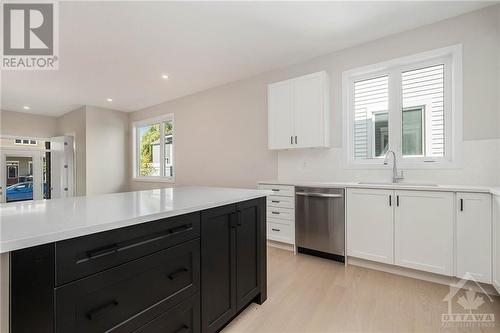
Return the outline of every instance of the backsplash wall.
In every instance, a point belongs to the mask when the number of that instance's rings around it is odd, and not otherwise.
[[[392,176],[392,163],[384,169],[369,170],[349,169],[344,168],[344,156],[342,148],[334,148],[330,149],[317,149],[280,151],[278,155],[278,179],[283,180],[328,181],[352,182],[365,181],[390,181]],[[493,186],[500,186],[500,139],[487,139],[463,141],[463,164],[461,168],[453,169],[411,170],[404,170],[404,181],[413,182],[447,184],[463,184]]]

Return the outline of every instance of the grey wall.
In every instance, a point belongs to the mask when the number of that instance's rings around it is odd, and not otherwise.
[[[112,193],[126,191],[128,187],[128,160],[130,145],[128,130],[128,114],[123,112],[95,107],[87,106],[86,109],[86,185],[87,195],[97,194]]]
[[[0,110],[0,135],[25,136],[45,138],[52,137],[57,135],[57,123],[56,118],[53,117],[36,115],[32,114]]]
[[[87,172],[86,163],[86,157],[87,153],[86,144],[86,111],[85,107],[81,107],[58,118],[57,119],[57,123],[58,135],[74,135],[75,145],[75,157],[76,161],[75,168],[76,182],[75,186],[76,190],[76,195],[80,196],[87,194],[86,177]]]
[[[343,157],[339,150],[342,146],[342,95],[341,76],[343,71],[458,43],[463,44],[464,91],[464,123],[463,132],[464,140],[500,139],[500,119],[499,80],[500,6],[492,7],[343,50],[280,69],[138,111],[131,114],[131,121],[174,112],[176,125],[176,154],[177,184],[188,185],[195,184],[254,187],[259,179],[275,178],[284,175],[291,177],[299,176],[299,166],[311,160],[318,165],[334,162]],[[326,69],[330,76],[332,117],[331,123],[332,150],[305,150],[273,152],[267,150],[267,101],[266,84]],[[343,173],[342,166],[338,163],[330,167],[322,166],[320,179],[336,180],[336,173]],[[465,171],[455,170],[449,173],[448,182],[469,180],[469,171],[476,168],[471,166]],[[131,182],[131,189],[152,188],[167,185],[159,183]],[[496,152],[495,143],[487,143],[481,147],[480,159],[487,153]],[[489,158],[485,170],[497,170],[498,159]],[[497,176],[489,174],[481,180],[486,183]],[[309,178],[315,174],[313,169],[306,174]],[[448,176],[445,170],[439,175]],[[475,150],[474,145],[469,145],[471,150]],[[479,158],[475,155],[469,158]]]
[[[175,165],[176,185],[202,185],[236,187],[255,187],[258,180],[276,177],[277,156],[275,152],[267,150],[267,120],[266,81],[262,78],[255,78],[220,87],[135,112],[130,115],[130,122],[163,114],[174,113],[175,149],[174,155]],[[165,183],[147,183],[131,181],[131,190],[169,186]]]

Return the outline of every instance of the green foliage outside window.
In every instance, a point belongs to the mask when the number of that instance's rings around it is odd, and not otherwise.
[[[159,142],[160,138],[160,124],[152,125],[145,131],[140,140],[140,176],[149,176],[156,170],[153,166],[153,143]],[[172,134],[172,122],[164,122],[164,129],[165,135]]]

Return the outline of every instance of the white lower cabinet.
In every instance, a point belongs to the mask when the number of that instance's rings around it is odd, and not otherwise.
[[[290,185],[268,184],[260,184],[258,188],[272,191],[273,194],[267,197],[267,239],[273,241],[288,244],[295,246],[295,187]]]
[[[348,189],[346,207],[347,243],[347,255],[368,260],[446,275],[453,276],[454,202],[454,193],[448,192],[426,191],[401,191],[370,189]]]
[[[493,285],[500,294],[500,196],[496,194],[493,198],[493,213],[494,211],[493,220],[493,279]]]
[[[469,274],[475,281],[492,284],[492,215],[491,194],[469,193],[457,193],[456,209],[457,213],[456,217],[456,247],[457,251],[456,256],[456,276],[460,278],[465,277]]]
[[[346,210],[346,228],[347,238],[346,243],[348,256],[356,257],[389,264],[393,264],[393,210],[392,206],[393,196],[393,190],[347,189]]]
[[[453,275],[453,232],[454,210],[454,194],[450,192],[416,191],[395,191],[396,196],[394,237],[395,243],[395,264],[401,266],[449,276]]]

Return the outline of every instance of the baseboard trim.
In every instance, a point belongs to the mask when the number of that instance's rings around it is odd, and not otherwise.
[[[295,252],[295,247],[293,244],[283,243],[278,241],[270,240],[268,238],[267,243],[268,246],[277,248],[290,251]]]
[[[347,264],[366,268],[385,272],[407,277],[426,281],[449,286],[449,285],[456,284],[461,280],[458,278],[432,273],[391,265],[353,257],[347,257]],[[485,292],[490,295],[498,296],[499,294],[493,286],[485,283],[478,283],[479,286],[472,282],[467,284],[467,287],[472,289],[477,292]]]

